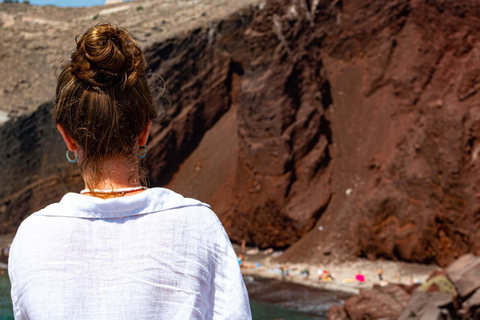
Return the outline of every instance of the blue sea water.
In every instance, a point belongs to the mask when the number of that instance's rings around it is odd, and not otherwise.
[[[347,296],[344,294],[325,291],[306,287],[286,282],[248,277],[245,279],[249,292],[251,303],[252,315],[254,320],[327,320],[328,308],[333,304],[341,304]],[[10,284],[8,275],[4,274],[0,276],[0,320],[14,320],[10,294]]]
[[[262,278],[245,277],[245,281],[249,293],[253,319],[258,320],[326,320],[328,315],[328,310],[331,305],[335,305],[342,304],[350,295],[345,293],[328,291],[304,286],[286,281],[282,281]]]
[[[269,304],[251,301],[252,316],[254,320],[275,320],[279,319],[286,320],[324,320],[328,318],[326,316],[322,316],[306,313],[284,308],[276,305]]]

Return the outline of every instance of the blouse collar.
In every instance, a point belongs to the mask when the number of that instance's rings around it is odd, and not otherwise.
[[[59,203],[54,203],[35,213],[36,215],[102,219],[109,219],[133,216],[173,209],[189,206],[204,206],[209,207],[209,205],[194,199],[184,197],[170,190],[163,188],[152,188],[130,196],[105,199],[82,195],[78,193],[68,193],[63,197]]]

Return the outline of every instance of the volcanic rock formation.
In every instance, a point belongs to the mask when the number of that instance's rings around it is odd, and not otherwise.
[[[445,269],[434,271],[424,285],[414,284],[409,286],[398,284],[389,284],[385,286],[376,285],[370,290],[363,291],[359,294],[348,299],[343,306],[331,306],[327,319],[332,320],[392,319],[405,320],[437,320],[460,319],[465,320],[476,319],[480,318],[480,257],[469,254],[465,254]]]
[[[466,252],[480,253],[479,241],[480,231],[478,186],[480,182],[476,176],[479,170],[478,157],[479,117],[478,100],[478,34],[480,5],[474,1],[451,2],[445,1],[398,1],[385,2],[373,1],[354,1],[316,2],[315,29],[310,39],[317,39],[330,85],[333,104],[329,109],[332,137],[332,173],[330,186],[333,194],[327,209],[312,231],[287,252],[284,258],[317,261],[328,255],[394,259],[444,265]]]
[[[480,150],[479,46],[480,4],[472,0],[459,2],[420,0],[289,0],[249,1],[250,7],[234,1],[182,1],[176,10],[171,1],[159,2],[145,0],[107,9],[90,8],[86,9],[35,8],[12,4],[0,4],[3,46],[1,50],[0,108],[15,118],[3,126],[0,133],[1,165],[0,210],[4,231],[13,230],[26,215],[55,200],[68,189],[82,187],[79,172],[63,160],[64,148],[49,123],[47,104],[30,115],[17,118],[19,107],[29,111],[52,98],[54,78],[37,80],[74,46],[71,39],[96,20],[114,20],[137,35],[149,61],[153,85],[162,91],[164,78],[171,105],[164,118],[153,126],[146,164],[152,186],[166,185],[176,191],[211,204],[234,241],[247,240],[248,244],[263,247],[289,248],[281,259],[315,263],[328,259],[342,259],[355,257],[380,258],[445,265],[466,252],[480,253],[478,154]],[[23,34],[23,47],[15,47],[16,34]],[[45,43],[46,29],[56,42]],[[56,20],[48,19],[48,13],[63,16]],[[33,24],[40,30],[34,35]]]

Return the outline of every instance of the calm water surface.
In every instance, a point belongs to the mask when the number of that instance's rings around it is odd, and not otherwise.
[[[311,320],[315,319],[327,320],[329,306],[336,304],[342,304],[350,295],[345,293],[328,291],[307,287],[293,283],[275,280],[249,277],[245,277],[245,281],[249,293],[253,319],[258,320]]]
[[[349,296],[341,293],[330,292],[306,287],[286,282],[266,279],[256,279],[252,277],[246,277],[246,282],[250,297],[253,319],[258,320],[323,320],[327,319],[328,309],[332,304],[341,304]],[[7,275],[0,275],[0,320],[14,320],[10,295],[10,283]]]

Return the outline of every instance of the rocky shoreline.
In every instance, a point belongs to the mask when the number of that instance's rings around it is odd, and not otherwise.
[[[278,258],[259,250],[256,254],[246,254],[242,264],[242,272],[244,276],[260,277],[288,282],[330,291],[334,294],[339,291],[352,296],[342,305],[331,305],[328,314],[328,320],[347,320],[374,319],[391,320],[395,319],[404,320],[439,320],[460,319],[464,320],[479,319],[480,315],[480,257],[471,254],[467,254],[461,257],[444,269],[434,265],[424,265],[380,260],[372,261],[361,259],[339,263],[317,264],[282,263],[289,272],[289,276],[282,276]],[[334,278],[330,281],[323,281],[318,279],[315,270],[327,270]],[[353,281],[353,275],[360,272],[365,276],[365,282]],[[378,279],[378,267],[383,269],[383,282]],[[310,276],[306,279],[301,272],[306,269],[310,270]],[[241,248],[234,244],[235,251],[240,254]]]

